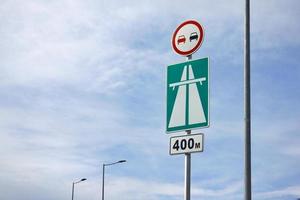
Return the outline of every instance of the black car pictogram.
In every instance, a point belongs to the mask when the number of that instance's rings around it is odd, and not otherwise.
[[[197,32],[192,32],[194,33],[191,33],[189,38],[190,42],[193,40],[198,40],[198,36]]]

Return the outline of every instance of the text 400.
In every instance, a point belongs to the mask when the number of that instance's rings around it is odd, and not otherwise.
[[[176,140],[172,148],[178,151],[180,149],[185,150],[187,148],[191,149],[195,148],[197,149],[201,148],[201,144],[200,142],[196,142],[196,144],[193,138],[191,138],[187,140],[186,139],[182,139],[180,142],[180,140]]]

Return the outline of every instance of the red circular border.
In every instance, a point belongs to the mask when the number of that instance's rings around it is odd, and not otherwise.
[[[193,54],[201,45],[203,41],[204,35],[204,30],[201,24],[194,20],[189,20],[184,22],[180,25],[179,25],[173,34],[172,39],[172,45],[173,49],[176,53],[180,55],[187,56]],[[183,26],[187,25],[188,24],[193,24],[198,27],[198,28],[200,32],[200,39],[198,41],[197,45],[192,49],[188,51],[181,51],[176,47],[176,43],[175,38],[178,32]]]

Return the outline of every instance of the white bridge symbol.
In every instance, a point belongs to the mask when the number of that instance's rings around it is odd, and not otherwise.
[[[187,66],[184,66],[183,72],[181,77],[181,81],[179,82],[168,84],[174,91],[178,85],[178,91],[176,96],[174,105],[172,111],[170,120],[168,126],[168,128],[195,124],[200,123],[204,123],[207,121],[204,113],[202,104],[200,96],[197,87],[198,81],[201,86],[203,81],[206,81],[206,77],[196,78],[195,80],[193,70],[191,65]]]

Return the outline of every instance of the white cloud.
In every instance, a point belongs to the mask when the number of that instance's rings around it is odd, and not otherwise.
[[[295,16],[299,15],[294,7],[299,7],[299,2],[294,0],[282,1],[278,0],[276,1],[256,1],[252,2],[252,8],[251,12],[252,16],[252,22],[255,26],[251,27],[253,34],[253,43],[252,47],[254,50],[259,49],[268,49],[281,48],[284,46],[297,46],[300,44],[300,40],[297,36],[300,30],[300,26],[295,20]]]
[[[172,198],[176,199],[178,198],[182,198],[183,196],[184,187],[182,183],[165,183],[154,181],[147,181],[136,179],[119,177],[109,181],[111,183],[107,185],[107,189],[109,194],[106,194],[112,199],[117,199],[119,195],[125,198],[123,199],[143,199],[147,200],[154,199],[159,199],[159,196],[168,196],[168,198]],[[237,195],[240,192],[242,184],[241,182],[234,182],[223,188],[219,189],[206,189],[199,187],[193,186],[191,190],[193,198],[199,198],[208,199],[214,197],[228,197],[224,199],[230,199],[233,195]]]
[[[283,153],[287,154],[288,155],[298,157],[300,154],[300,147],[296,146],[291,146],[293,147],[285,147],[287,148],[283,149]]]
[[[296,198],[300,196],[300,186],[291,186],[289,187],[288,187],[271,191],[258,193],[255,196],[258,198],[264,199],[268,199],[281,198],[287,196],[294,196],[292,197]]]

